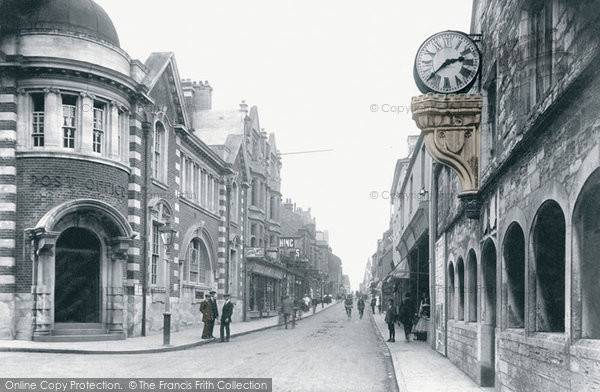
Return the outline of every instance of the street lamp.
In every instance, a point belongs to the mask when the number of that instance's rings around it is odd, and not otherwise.
[[[170,301],[171,275],[169,263],[169,259],[174,239],[176,235],[177,231],[170,226],[170,222],[159,229],[162,240],[166,248],[166,256],[165,260],[166,264],[167,277],[165,295],[166,296],[165,303],[165,311],[163,314],[163,345],[170,345],[170,330],[171,324]]]

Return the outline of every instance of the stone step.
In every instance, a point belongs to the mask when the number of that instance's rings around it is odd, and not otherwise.
[[[102,323],[55,323],[54,326],[54,330],[69,329],[102,329],[104,328]]]
[[[48,342],[73,342],[96,341],[101,341],[124,340],[126,335],[122,334],[100,334],[98,335],[55,335],[35,336],[33,341]]]
[[[55,329],[51,334],[55,336],[70,335],[99,335],[106,334],[107,332],[106,328],[73,328],[69,329],[63,328]]]

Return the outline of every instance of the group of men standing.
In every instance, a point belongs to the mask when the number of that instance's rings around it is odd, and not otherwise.
[[[217,302],[215,297],[217,292],[211,290],[205,297],[200,306],[200,311],[203,316],[202,320],[204,324],[202,335],[202,339],[210,339],[215,338],[213,335],[215,321],[219,315]],[[230,326],[233,309],[233,304],[230,300],[230,294],[225,293],[223,296],[225,302],[222,308],[221,316],[220,339],[221,342],[228,342],[230,339]]]

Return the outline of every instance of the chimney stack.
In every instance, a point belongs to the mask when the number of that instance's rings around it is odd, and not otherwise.
[[[245,102],[245,100],[242,100],[239,106],[240,106],[240,112],[248,114],[248,106]]]
[[[182,79],[182,87],[185,99],[186,108],[190,114],[200,111],[212,110],[212,92],[213,90],[208,81],[193,81],[192,83],[191,79]]]

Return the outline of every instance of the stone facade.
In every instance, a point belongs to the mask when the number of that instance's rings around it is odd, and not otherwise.
[[[432,345],[479,383],[510,391],[589,390],[597,387],[600,358],[600,317],[590,298],[596,298],[597,267],[593,264],[600,254],[596,243],[600,205],[594,194],[600,187],[600,127],[597,103],[600,98],[600,79],[596,65],[600,55],[600,41],[596,33],[599,22],[600,10],[593,1],[571,2],[558,0],[546,2],[474,1],[472,33],[484,33],[480,45],[483,57],[482,82],[470,92],[483,95],[481,130],[480,188],[478,195],[481,205],[477,219],[470,219],[456,196],[462,191],[457,176],[448,169],[437,166],[433,171],[432,206],[431,244],[435,287],[432,304],[436,338]]]

